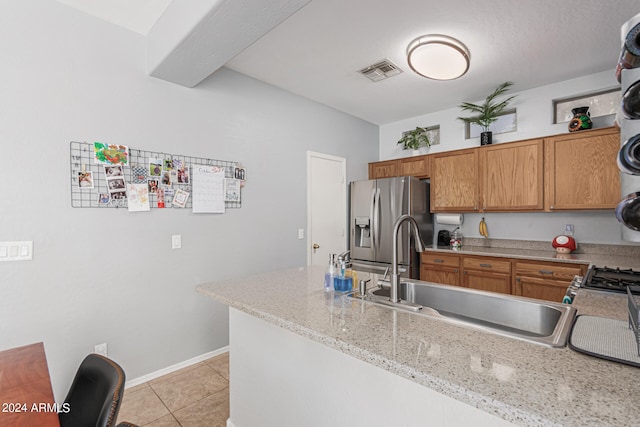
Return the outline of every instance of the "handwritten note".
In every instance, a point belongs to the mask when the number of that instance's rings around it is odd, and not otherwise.
[[[225,195],[224,181],[225,175],[225,171],[223,167],[193,164],[192,169],[192,208],[194,213],[225,213],[225,205],[224,201]]]

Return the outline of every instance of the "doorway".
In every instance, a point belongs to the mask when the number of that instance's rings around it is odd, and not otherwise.
[[[347,199],[346,178],[346,158],[314,152],[307,151],[307,227],[308,233],[307,265],[328,265],[329,254],[337,254],[346,250]]]

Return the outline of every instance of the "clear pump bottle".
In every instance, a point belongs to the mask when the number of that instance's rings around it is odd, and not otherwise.
[[[324,279],[324,291],[330,291],[334,290],[334,279],[336,276],[336,270],[334,262],[335,254],[329,254],[329,263]]]

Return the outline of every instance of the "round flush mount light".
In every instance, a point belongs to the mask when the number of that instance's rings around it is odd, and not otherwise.
[[[448,36],[435,34],[421,36],[417,38],[410,43],[407,49],[407,57],[408,63],[411,69],[418,74],[429,79],[440,80],[452,80],[460,77],[468,71],[470,63],[470,55],[466,46],[458,40]]]

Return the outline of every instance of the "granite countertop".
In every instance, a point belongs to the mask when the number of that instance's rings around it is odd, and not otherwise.
[[[411,313],[391,309],[323,290],[324,267],[303,267],[294,269],[199,285],[196,291],[222,303],[330,347],[516,424],[527,426],[623,426],[636,425],[640,419],[640,406],[636,403],[640,385],[637,380],[640,371],[636,368],[588,356],[566,348],[552,348],[482,332]],[[580,312],[618,318],[624,317],[624,304],[620,304],[622,296],[608,296],[606,304],[601,301],[601,293],[581,290],[573,303]]]
[[[560,262],[612,267],[629,268],[640,270],[640,245],[622,245],[580,244],[577,251],[569,254],[561,254],[556,252],[549,242],[535,241],[523,241],[470,238],[465,240],[461,250],[455,252],[448,247],[433,246],[430,251],[468,255],[498,256],[528,260]]]

